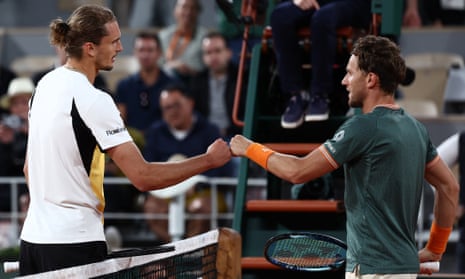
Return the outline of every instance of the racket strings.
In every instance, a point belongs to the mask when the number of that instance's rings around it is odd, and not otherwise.
[[[297,239],[283,239],[276,242],[271,257],[283,263],[296,266],[307,267],[318,267],[334,265],[344,261],[345,257],[345,250],[338,245],[316,239],[306,238]]]

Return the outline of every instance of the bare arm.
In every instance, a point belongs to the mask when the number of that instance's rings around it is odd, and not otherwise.
[[[426,180],[435,188],[434,212],[434,222],[441,227],[449,228],[453,226],[455,221],[458,202],[459,186],[457,181],[452,172],[442,159],[440,157],[438,162],[437,162],[426,170],[425,175]],[[435,254],[425,248],[419,252],[420,262],[436,260],[440,260],[442,255]]]
[[[176,184],[190,177],[204,172],[212,168],[220,167],[229,161],[231,155],[228,145],[222,140],[219,139],[210,145],[206,153],[178,162],[146,162],[136,145],[132,142],[125,143],[109,149],[107,152],[112,159],[127,177],[140,191],[144,191],[160,189]]]
[[[428,182],[435,188],[434,217],[438,225],[444,227],[452,227],[455,221],[455,214],[458,203],[459,184],[452,172],[442,159],[439,159],[434,165],[426,170],[425,177]]]
[[[406,10],[405,11],[403,17],[403,25],[407,27],[420,27],[422,26],[421,19],[418,8],[418,0],[407,0]]]
[[[332,171],[335,169],[328,161],[320,150],[316,149],[304,157],[300,157],[276,152],[269,157],[267,163],[267,170],[279,177],[295,184],[302,183],[312,180]],[[240,156],[246,156],[246,151],[249,145],[254,143],[241,135],[237,135],[232,139],[230,144],[233,155]]]

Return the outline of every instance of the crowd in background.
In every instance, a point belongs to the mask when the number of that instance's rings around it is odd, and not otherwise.
[[[109,92],[105,79],[100,76],[94,85],[112,95],[132,135],[148,160],[166,161],[176,153],[188,157],[201,153],[216,136],[228,140],[235,134],[241,133],[241,128],[234,124],[231,117],[237,80],[238,62],[242,29],[228,21],[225,15],[220,12],[211,16],[216,18],[217,27],[206,27],[199,24],[199,17],[202,12],[202,0],[134,0],[130,1],[116,0],[106,2],[113,10],[122,26],[140,30],[147,30],[156,26],[160,32],[144,31],[137,33],[133,45],[125,48],[133,48],[133,54],[139,66],[139,71],[119,80],[115,92]],[[41,77],[50,70],[64,64],[63,52],[57,48],[57,64],[31,77],[19,77],[4,64],[0,70],[0,93],[2,97],[0,115],[0,176],[21,176],[27,138],[27,103]],[[158,200],[152,195],[139,193],[132,190],[128,192],[124,187],[106,186],[107,210],[111,212],[126,212],[167,213],[167,206]],[[450,5],[444,6],[447,1],[418,0],[418,10],[421,17],[421,26],[465,26],[465,7]],[[208,202],[210,194],[203,185],[196,185],[192,188],[186,210],[192,213],[210,211],[212,206]],[[148,226],[162,242],[171,241],[164,224],[148,222]],[[233,160],[226,168],[208,176],[237,177],[238,161]],[[9,211],[11,207],[9,187],[2,187],[0,194],[0,211]],[[262,26],[254,26],[251,32],[251,43],[259,43],[264,26],[268,24],[268,18]],[[209,229],[208,224],[201,224],[186,233],[187,237]],[[121,176],[119,170],[109,162],[106,172],[108,176]],[[270,0],[264,14],[269,15],[277,1]],[[23,184],[19,194],[27,204],[27,190]],[[236,14],[240,14],[240,1],[233,1]],[[231,209],[232,204],[223,204],[221,210]],[[245,106],[241,103],[241,116]],[[141,195],[145,201],[140,203]]]

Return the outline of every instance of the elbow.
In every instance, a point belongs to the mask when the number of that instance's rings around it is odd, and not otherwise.
[[[455,180],[454,183],[450,183],[447,187],[436,187],[436,191],[439,196],[439,197],[443,197],[449,201],[457,207],[459,202],[459,197],[460,187],[459,185]]]
[[[294,176],[287,179],[287,180],[293,184],[302,184],[307,182],[310,181],[303,178]]]
[[[145,192],[150,190],[149,184],[148,186],[142,179],[129,179],[134,187],[141,192]]]
[[[149,181],[148,177],[144,172],[143,170],[140,170],[135,173],[131,175],[127,175],[127,177],[133,186],[138,190],[142,192],[145,192],[153,189],[154,188],[153,181]]]
[[[146,169],[140,169],[136,172],[128,177],[134,187],[140,191],[143,192],[162,189],[170,185],[167,180],[164,179],[162,173],[155,174],[148,168]]]
[[[456,183],[458,182],[454,183],[452,187],[450,187],[450,191],[452,196],[456,198],[455,199],[458,205],[459,197],[460,187],[458,183]]]
[[[136,189],[142,192],[145,192],[153,190],[157,190],[163,188],[163,187],[164,186],[159,183],[153,181],[153,179],[145,179],[144,177],[140,176],[139,177],[131,178],[133,179],[129,178],[129,179],[133,185]]]
[[[286,174],[287,176],[285,179],[293,184],[300,184],[308,182],[308,180],[305,175],[304,177],[304,172],[301,170],[296,166],[295,167],[291,167],[287,172]]]

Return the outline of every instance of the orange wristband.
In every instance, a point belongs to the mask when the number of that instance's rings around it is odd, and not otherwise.
[[[251,144],[250,144],[246,151],[246,155],[247,157],[255,162],[262,167],[262,168],[267,169],[267,163],[269,156],[271,156],[275,151],[272,150],[258,143],[253,143]]]
[[[452,229],[452,227],[441,227],[439,226],[433,221],[430,232],[430,236],[427,245],[426,243],[426,248],[432,252],[436,254],[442,254],[445,252],[449,237],[451,233]]]

